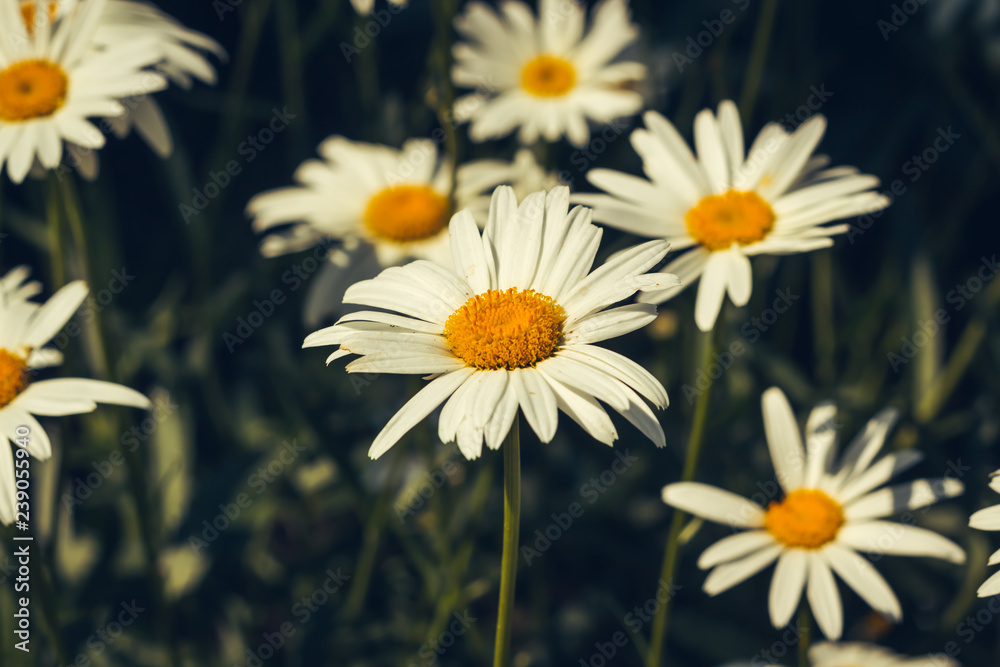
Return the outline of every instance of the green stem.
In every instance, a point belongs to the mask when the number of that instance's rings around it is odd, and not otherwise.
[[[739,107],[743,121],[745,125],[750,121],[761,81],[771,39],[771,33],[774,25],[777,6],[777,0],[764,0],[756,28],[750,56],[744,78],[745,83]]]
[[[800,605],[799,614],[799,667],[810,667],[808,654],[810,645],[810,613],[808,603],[803,600]]]
[[[516,417],[502,445],[504,465],[504,523],[500,593],[493,667],[507,667],[509,660],[514,597],[517,571],[520,512],[520,464],[518,419]]]
[[[833,382],[835,371],[835,347],[833,305],[832,274],[833,269],[830,252],[818,252],[811,255],[811,274],[815,355],[817,360],[817,376],[822,383],[828,385]]]
[[[455,207],[455,192],[457,185],[457,174],[459,158],[458,134],[453,116],[455,93],[451,78],[452,52],[453,37],[452,22],[457,9],[456,0],[440,0],[434,4],[435,26],[435,46],[430,58],[431,79],[435,81],[436,94],[435,99],[436,114],[444,132],[445,151],[451,167],[451,182],[449,196],[454,210]]]
[[[687,453],[681,481],[693,481],[696,470],[707,419],[711,384],[698,396],[692,427],[687,444]],[[686,516],[684,512],[675,509],[671,522],[659,580],[669,586],[675,574],[680,544],[680,538]],[[645,667],[659,667],[667,633],[669,616],[670,597],[659,608],[653,620],[649,649]],[[701,367],[707,370],[712,361],[712,355],[714,351],[713,335],[710,331],[702,337],[702,360]]]
[[[60,225],[59,186],[54,172],[49,171],[47,180],[46,215],[48,226],[48,240],[50,255],[52,290],[60,288],[65,283],[65,273],[63,263],[63,255],[60,240]]]
[[[364,531],[362,547],[357,560],[357,570],[353,578],[343,612],[346,620],[356,619],[361,613],[373,572],[382,529],[385,524],[405,457],[403,448],[396,446],[390,469],[373,511],[370,515]]]

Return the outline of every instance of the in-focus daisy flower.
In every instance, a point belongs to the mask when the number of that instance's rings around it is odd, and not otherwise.
[[[351,0],[351,3],[357,13],[364,15],[370,14],[375,4],[375,0]],[[389,5],[396,9],[402,8],[407,6],[409,0],[388,0]]]
[[[829,158],[811,155],[824,134],[826,121],[820,114],[811,117],[790,134],[775,122],[764,126],[746,155],[739,116],[735,103],[727,100],[719,104],[717,118],[708,108],[698,113],[694,125],[697,159],[671,123],[653,110],[643,114],[646,128],[634,130],[631,143],[641,157],[648,180],[608,169],[593,169],[586,174],[590,182],[610,194],[578,194],[573,200],[593,207],[595,220],[641,236],[666,238],[674,249],[692,248],[663,269],[681,277],[681,288],[642,295],[643,302],[662,303],[702,276],[696,302],[695,319],[701,331],[712,330],[726,292],[738,307],[747,304],[752,290],[750,256],[761,254],[803,253],[833,245],[832,236],[847,231],[848,225],[821,226],[828,222],[884,208],[890,200],[872,191],[880,181],[874,176],[861,174],[853,167],[826,168]]]
[[[810,647],[809,654],[811,667],[855,667],[863,665],[865,667],[959,667],[959,663],[941,654],[910,658],[900,656],[885,648],[875,645],[861,642],[839,643],[822,642]]]
[[[70,283],[58,291],[43,305],[26,300],[38,292],[38,283],[23,284],[28,272],[23,266],[11,271],[0,280],[0,433],[13,442],[19,440],[18,428],[26,426],[30,432],[27,452],[42,461],[52,455],[49,437],[33,415],[56,416],[84,413],[94,410],[98,402],[145,408],[151,407],[149,400],[139,392],[117,384],[89,379],[65,378],[33,381],[31,370],[62,364],[62,355],[59,351],[42,347],[59,332],[87,296],[88,290],[82,280]],[[0,446],[0,523],[9,524],[15,519],[15,505],[14,463],[11,449]]]
[[[886,409],[871,420],[835,464],[836,437],[832,425],[836,409],[829,403],[818,405],[805,424],[806,450],[788,400],[778,388],[771,388],[761,397],[765,429],[771,457],[784,496],[764,507],[727,491],[699,483],[685,482],[668,485],[663,490],[664,502],[702,518],[746,530],[725,538],[708,548],[697,561],[700,569],[714,568],[704,583],[704,590],[712,596],[731,588],[777,560],[769,595],[770,618],[776,628],[787,624],[799,603],[804,586],[809,604],[825,636],[837,640],[842,632],[842,606],[833,573],[837,574],[873,608],[897,621],[903,616],[898,600],[886,581],[859,551],[883,554],[938,557],[955,563],[964,563],[965,553],[958,545],[931,531],[912,525],[883,521],[883,517],[918,508],[961,494],[964,486],[954,478],[924,479],[883,488],[879,487],[923,458],[917,451],[900,451],[873,462],[898,414]]]
[[[0,167],[5,166],[10,179],[20,184],[36,158],[48,170],[57,167],[62,157],[63,141],[93,149],[102,147],[106,137],[86,118],[97,116],[117,116],[125,111],[119,99],[163,89],[167,84],[163,77],[146,69],[160,60],[163,55],[155,42],[141,38],[123,41],[99,51],[93,49],[97,24],[106,4],[105,0],[92,0],[73,6],[53,24],[47,11],[36,11],[29,33],[19,0],[0,0],[0,81]]]
[[[969,522],[970,527],[980,530],[995,531],[1000,529],[1000,505],[995,505],[990,507],[979,510],[972,515]],[[1000,593],[1000,572],[994,572],[979,588],[977,592],[979,597],[987,597]],[[989,487],[1000,494],[1000,470],[993,472]],[[989,558],[988,565],[992,566],[1000,563],[1000,549]]]
[[[470,135],[475,142],[505,136],[518,127],[520,142],[530,145],[540,136],[552,143],[565,135],[574,145],[584,146],[589,140],[588,119],[602,124],[637,112],[643,106],[642,95],[629,87],[646,76],[646,67],[638,62],[610,62],[637,38],[639,30],[631,23],[626,0],[604,0],[593,8],[589,33],[584,31],[585,8],[573,0],[540,0],[537,19],[525,3],[515,0],[505,0],[498,13],[482,2],[471,2],[455,22],[456,30],[469,41],[455,44],[452,77],[455,85],[478,90],[455,101],[455,115],[459,120],[471,120]]]
[[[438,432],[442,442],[456,441],[466,459],[479,458],[484,440],[489,448],[498,449],[520,410],[542,442],[550,442],[557,429],[558,409],[566,413],[596,439],[610,445],[617,437],[616,429],[597,398],[613,407],[659,447],[664,445],[663,431],[642,396],[660,408],[667,406],[667,393],[656,379],[634,361],[592,344],[633,331],[655,320],[655,308],[642,303],[609,308],[640,290],[658,289],[674,280],[664,273],[645,274],[665,256],[669,245],[657,239],[622,252],[591,273],[601,234],[585,207],[568,210],[568,187],[528,195],[519,206],[512,189],[504,185],[495,191],[486,228],[482,236],[469,210],[454,215],[449,226],[455,271],[424,260],[389,269],[348,289],[344,302],[381,309],[350,313],[333,326],[307,336],[303,347],[340,345],[327,362],[352,354],[361,355],[347,366],[348,372],[421,374],[434,379],[404,405],[376,437],[368,453],[374,459],[382,455],[410,429],[443,403]]]

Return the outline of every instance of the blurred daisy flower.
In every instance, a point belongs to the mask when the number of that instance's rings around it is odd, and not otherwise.
[[[465,458],[474,459],[481,455],[483,440],[493,450],[500,446],[520,409],[542,443],[551,441],[557,429],[558,410],[562,410],[597,440],[610,445],[619,436],[597,398],[614,408],[658,446],[664,446],[663,430],[642,397],[663,408],[668,398],[661,384],[636,362],[592,344],[633,331],[655,320],[655,307],[641,303],[608,308],[640,290],[659,289],[675,280],[663,273],[645,274],[665,256],[669,245],[658,239],[624,251],[591,273],[601,234],[585,207],[568,210],[568,187],[528,195],[519,206],[512,188],[501,185],[494,194],[485,231],[482,235],[468,210],[455,215],[449,225],[455,272],[425,260],[391,268],[346,290],[345,302],[394,312],[366,311],[353,313],[306,338],[304,347],[340,345],[327,362],[355,353],[361,357],[347,365],[348,372],[426,374],[434,379],[402,407],[375,439],[368,455],[378,459],[415,425],[443,403],[438,432],[442,442],[456,441]]]
[[[253,196],[245,209],[255,231],[270,232],[261,245],[261,254],[270,257],[301,251],[319,245],[329,260],[323,262],[323,272],[315,278],[306,305],[306,322],[313,325],[338,310],[348,285],[375,276],[380,269],[417,258],[452,266],[447,224],[453,212],[449,197],[451,186],[451,164],[438,158],[438,147],[431,139],[410,139],[401,149],[352,141],[333,135],[319,146],[320,159],[306,160],[293,175],[298,184]],[[469,162],[458,169],[455,196],[458,209],[469,207],[480,226],[485,223],[489,207],[489,193],[502,184],[512,184],[519,197],[557,184],[556,176],[545,173],[528,150],[519,151],[514,161],[484,160]],[[330,250],[330,240],[342,243]]]
[[[644,103],[640,94],[629,87],[646,77],[646,66],[637,62],[610,62],[637,38],[639,30],[631,23],[626,0],[604,0],[593,8],[590,31],[584,32],[585,8],[573,0],[540,0],[537,19],[525,3],[514,0],[504,0],[498,13],[482,2],[471,2],[455,22],[456,30],[469,41],[455,44],[452,77],[456,86],[476,88],[476,92],[455,100],[455,118],[471,121],[470,136],[475,142],[504,136],[519,128],[519,140],[526,145],[535,142],[539,136],[552,143],[565,135],[573,145],[584,146],[590,137],[587,119],[602,123],[638,112]]]
[[[771,457],[784,497],[764,507],[730,492],[691,481],[664,486],[663,502],[704,519],[746,530],[720,540],[703,552],[697,564],[701,569],[714,568],[704,583],[704,591],[713,596],[734,586],[777,560],[769,595],[769,612],[774,627],[786,626],[799,603],[803,588],[818,625],[828,638],[839,639],[842,631],[842,605],[834,578],[834,571],[874,609],[898,621],[903,616],[898,600],[886,581],[859,551],[899,555],[935,557],[962,564],[966,555],[958,545],[931,531],[912,525],[878,520],[908,510],[913,510],[962,493],[963,485],[953,478],[925,479],[878,489],[893,477],[922,459],[915,451],[897,451],[872,464],[897,416],[894,410],[884,410],[868,423],[835,465],[836,436],[832,423],[837,413],[831,403],[820,404],[812,411],[805,428],[807,448],[803,446],[797,423],[784,393],[773,387],[762,395],[764,424]]]
[[[868,667],[959,667],[959,663],[946,657],[942,654],[930,655],[919,658],[909,658],[900,656],[885,648],[875,645],[861,642],[841,643],[822,642],[810,647],[809,654],[811,667],[855,667],[861,665]]]
[[[969,525],[974,529],[990,531],[1000,530],[1000,505],[995,505],[975,512],[970,518]],[[979,597],[988,597],[1000,593],[1000,572],[996,572],[987,579],[980,587],[977,592]],[[1000,470],[993,472],[989,487],[1000,494]],[[988,562],[990,566],[1000,563],[1000,549],[991,556]]]
[[[23,283],[29,273],[23,266],[12,270],[0,280],[0,433],[13,442],[20,440],[25,426],[30,432],[26,449],[29,454],[43,461],[51,456],[51,447],[48,436],[33,415],[58,416],[94,411],[98,402],[149,409],[152,405],[147,398],[135,390],[113,383],[88,379],[66,378],[32,381],[31,371],[61,364],[63,356],[59,351],[42,347],[60,331],[86,298],[88,290],[82,280],[70,283],[58,291],[42,305],[27,300],[41,289],[37,282]],[[10,524],[15,516],[14,462],[11,449],[0,446],[0,523]]]
[[[91,0],[70,6],[64,15],[53,23],[48,11],[37,11],[29,25],[19,0],[0,0],[0,78],[0,169],[5,165],[9,177],[16,183],[22,182],[36,159],[48,170],[57,167],[62,159],[63,141],[91,149],[103,147],[106,137],[86,118],[119,116],[126,112],[121,98],[162,90],[167,84],[164,77],[147,69],[162,59],[162,50],[155,40],[139,37],[121,41],[98,50],[94,47],[97,27],[106,5],[105,0]]]
[[[147,37],[154,41],[163,56],[154,69],[173,83],[188,90],[196,79],[212,86],[217,82],[216,71],[205,54],[213,54],[224,61],[227,53],[216,41],[201,33],[186,28],[173,18],[151,5],[130,0],[107,0],[93,39],[93,47],[100,51],[137,37]],[[149,95],[136,93],[123,98],[124,114],[106,117],[101,128],[105,133],[112,133],[119,139],[127,137],[133,127],[159,157],[164,158],[172,154],[173,144],[169,129],[159,106]],[[72,163],[88,179],[96,178],[98,171],[97,153],[86,147],[70,145],[68,149]],[[58,2],[49,2],[47,11],[52,21],[65,15],[78,4],[79,0],[62,0]],[[35,15],[40,5],[22,0],[22,9],[29,32],[33,30]]]
[[[357,13],[364,15],[370,14],[375,4],[375,0],[351,0],[351,3]],[[402,8],[407,6],[409,0],[388,0],[389,4],[396,8]]]
[[[662,269],[681,277],[682,287],[643,295],[642,301],[661,304],[701,277],[694,313],[700,330],[712,330],[727,291],[736,306],[746,305],[752,292],[751,255],[801,253],[832,246],[832,236],[848,231],[848,225],[821,226],[828,222],[882,209],[889,205],[889,199],[871,190],[880,183],[875,176],[861,174],[853,167],[827,168],[828,157],[811,155],[825,132],[826,120],[819,114],[811,117],[790,134],[775,122],[765,125],[746,154],[739,116],[735,103],[727,100],[720,103],[717,118],[708,108],[698,113],[694,125],[697,159],[671,123],[653,110],[644,114],[646,129],[636,129],[631,136],[632,145],[641,157],[648,180],[608,169],[590,169],[586,179],[609,194],[578,194],[573,200],[593,207],[595,220],[640,236],[666,238],[674,249],[692,248]]]

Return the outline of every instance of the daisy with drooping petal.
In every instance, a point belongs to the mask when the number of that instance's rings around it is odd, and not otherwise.
[[[990,531],[1000,530],[1000,505],[995,505],[978,511],[970,517],[969,524],[974,529]],[[1000,593],[1000,572],[995,572],[980,586],[977,592],[979,597],[987,597]],[[992,474],[992,478],[989,485],[992,490],[1000,493],[1000,469]],[[988,565],[992,566],[1000,563],[1000,550],[996,550],[988,561]]]
[[[859,642],[841,643],[822,642],[810,648],[809,655],[811,667],[959,667],[959,663],[941,654],[937,654],[911,658],[900,656],[885,648],[872,644]]]
[[[674,280],[664,273],[645,273],[665,256],[669,245],[657,239],[622,252],[591,273],[602,231],[591,223],[590,210],[579,206],[568,212],[569,192],[565,186],[527,196],[519,206],[512,189],[504,185],[494,192],[487,226],[482,236],[469,210],[454,215],[449,226],[455,271],[424,260],[393,268],[347,289],[344,302],[382,309],[351,313],[334,325],[307,336],[303,347],[340,345],[327,362],[352,354],[361,355],[347,366],[348,372],[418,374],[434,377],[390,421],[373,442],[368,455],[377,459],[398,441],[401,436],[443,403],[438,432],[442,442],[456,441],[466,459],[479,458],[484,440],[491,449],[498,449],[520,410],[542,442],[550,442],[555,433],[560,409],[598,440],[612,445],[618,432],[597,399],[611,406],[659,446],[664,446],[663,430],[642,397],[663,408],[668,398],[661,384],[641,366],[594,343],[634,331],[655,319],[655,306],[636,304],[608,308],[640,290],[658,289]]]
[[[890,200],[872,190],[880,183],[876,177],[859,173],[854,167],[827,168],[829,158],[812,154],[825,132],[826,118],[815,114],[790,134],[775,122],[765,125],[746,154],[739,114],[733,101],[720,102],[717,118],[708,108],[698,113],[693,126],[697,158],[672,124],[653,110],[643,114],[646,128],[634,130],[631,143],[641,157],[648,180],[608,169],[590,169],[586,179],[609,194],[578,194],[573,200],[593,207],[595,220],[640,236],[666,238],[676,250],[691,248],[663,269],[681,277],[681,288],[642,295],[643,302],[662,303],[701,277],[694,318],[702,331],[712,330],[726,292],[737,307],[747,304],[752,290],[750,257],[759,254],[786,254],[808,252],[833,245],[832,236],[848,231],[848,225],[822,226],[829,222],[885,208]]]
[[[770,588],[769,611],[774,627],[786,626],[797,607],[803,591],[822,631],[830,639],[839,639],[842,629],[842,606],[833,573],[837,574],[873,608],[897,621],[903,616],[898,600],[886,581],[859,551],[884,554],[939,557],[954,563],[964,563],[965,553],[958,545],[931,531],[916,526],[879,520],[885,517],[959,495],[964,485],[953,479],[920,480],[883,488],[878,488],[923,458],[917,451],[899,451],[873,462],[898,414],[886,409],[871,420],[835,464],[836,436],[831,424],[836,410],[829,402],[815,407],[805,426],[806,450],[788,400],[778,388],[770,388],[762,397],[765,431],[771,457],[784,497],[764,507],[730,492],[700,483],[685,482],[668,485],[663,490],[663,502],[700,517],[746,530],[720,540],[700,555],[699,568],[713,568],[703,586],[710,595],[721,593],[777,561]]]
[[[38,283],[24,283],[28,273],[24,266],[12,270],[0,280],[0,433],[13,442],[18,440],[17,428],[26,426],[30,431],[28,453],[42,461],[52,454],[48,436],[33,415],[56,416],[84,413],[94,410],[98,402],[116,404],[148,409],[152,406],[147,398],[135,390],[113,383],[88,379],[66,378],[33,381],[29,371],[62,364],[62,355],[59,351],[42,347],[59,332],[87,296],[88,290],[82,280],[70,283],[58,291],[43,305],[26,300],[38,292]],[[15,504],[14,463],[11,448],[0,447],[0,522],[7,525],[14,520]]]
[[[120,101],[124,97],[149,93],[166,88],[166,79],[147,68],[162,59],[162,52],[156,42],[141,37],[120,42],[99,51],[94,48],[95,31],[107,1],[93,0],[73,5],[53,23],[47,11],[36,12],[29,34],[18,0],[0,0],[0,83],[0,169],[5,165],[10,180],[20,184],[36,159],[47,169],[57,168],[62,157],[64,141],[91,149],[103,147],[105,136],[86,118],[121,115],[125,110]]]
[[[593,8],[589,33],[584,31],[585,8],[573,0],[540,0],[538,17],[534,16],[527,4],[516,0],[502,1],[498,13],[482,2],[471,2],[455,22],[456,30],[469,41],[455,44],[452,78],[456,85],[478,90],[455,101],[455,115],[458,120],[471,120],[470,135],[475,142],[504,136],[519,128],[519,141],[530,145],[540,136],[552,143],[565,135],[573,145],[584,146],[590,138],[588,119],[602,124],[637,112],[643,106],[642,96],[629,87],[646,76],[646,67],[638,62],[610,62],[637,38],[639,30],[631,23],[626,0],[604,0]]]

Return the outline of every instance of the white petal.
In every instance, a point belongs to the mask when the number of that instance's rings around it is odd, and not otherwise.
[[[850,520],[875,518],[893,515],[903,511],[917,509],[945,499],[960,495],[964,490],[963,484],[956,479],[946,478],[923,479],[880,489],[846,505],[844,512],[845,517]]]
[[[842,633],[843,621],[843,612],[840,596],[833,575],[823,556],[819,554],[813,554],[809,559],[809,568],[807,588],[807,596],[810,606],[820,628],[826,637],[833,640],[839,639]]]
[[[710,252],[703,270],[696,300],[695,313],[695,320],[700,330],[707,332],[713,329],[724,299],[729,274],[727,257],[724,252]]]
[[[680,482],[663,487],[662,498],[664,502],[688,513],[721,524],[739,528],[758,528],[763,527],[765,512],[760,506],[736,494],[705,484],[693,482]]]
[[[829,566],[861,597],[873,608],[897,621],[902,618],[902,611],[897,598],[885,580],[867,560],[851,550],[836,543],[830,543],[819,552],[824,558]]]
[[[543,377],[532,369],[513,369],[509,378],[522,410],[529,424],[543,443],[551,441],[556,431],[558,419],[556,399],[550,387]]]
[[[955,563],[964,563],[966,558],[965,552],[957,545],[935,532],[916,526],[884,521],[870,521],[845,524],[839,531],[837,541],[858,550],[874,553],[913,556],[926,556],[940,558]]]
[[[739,559],[750,553],[775,544],[775,539],[765,530],[750,530],[725,537],[712,545],[701,554],[697,563],[699,568],[707,569],[719,564]]]
[[[769,608],[772,625],[778,629],[787,625],[798,605],[805,583],[808,566],[808,558],[805,551],[793,548],[784,550],[779,559],[772,578],[769,594]]]
[[[739,560],[717,566],[708,576],[703,585],[703,590],[710,595],[715,595],[728,589],[740,583],[766,567],[780,555],[785,548],[779,544],[774,544]]]
[[[765,392],[762,398],[762,406],[766,436],[777,479],[787,493],[801,487],[804,471],[804,452],[798,427],[788,400],[780,389],[773,387]]]
[[[370,458],[377,459],[387,451],[407,432],[420,421],[425,418],[473,374],[474,369],[466,367],[443,375],[433,380],[406,403],[392,418],[373,441],[368,453]]]
[[[86,283],[82,281],[75,281],[66,285],[59,290],[45,303],[36,310],[28,324],[23,341],[24,346],[35,348],[41,347],[47,343],[53,338],[72,316],[87,296],[88,290]]]
[[[1000,530],[1000,505],[997,505],[982,509],[972,514],[969,521],[969,526],[979,530],[986,530],[991,531]]]

